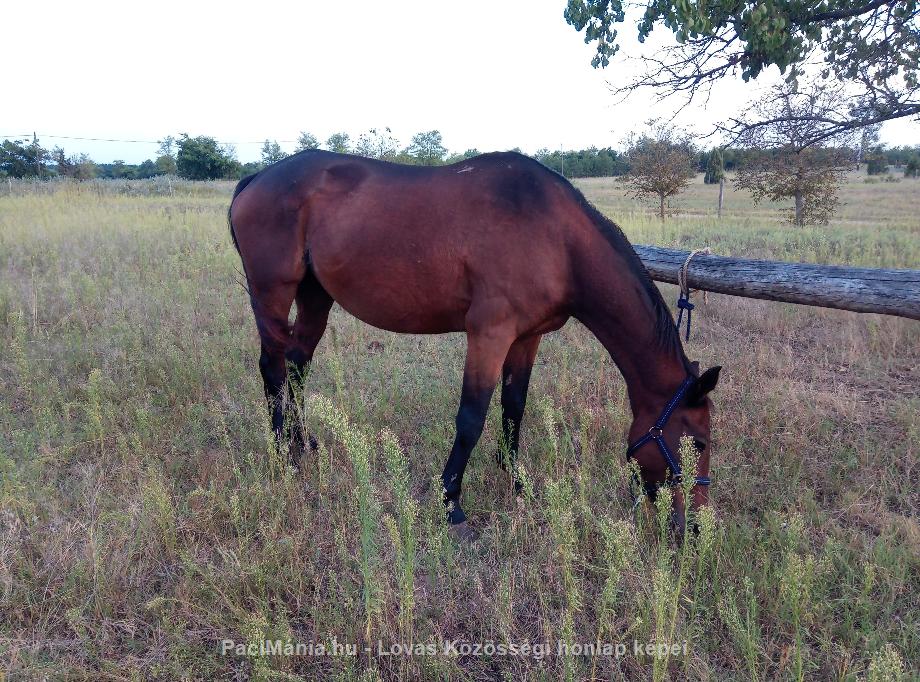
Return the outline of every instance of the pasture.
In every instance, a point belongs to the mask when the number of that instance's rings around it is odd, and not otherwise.
[[[714,397],[712,515],[702,517],[700,538],[679,547],[658,540],[656,510],[647,503],[632,513],[623,451],[630,417],[622,379],[599,343],[574,321],[544,340],[533,376],[523,428],[520,463],[527,485],[520,501],[494,460],[501,418],[497,395],[464,481],[464,506],[481,535],[475,544],[457,544],[444,525],[438,480],[450,447],[464,356],[462,336],[397,336],[369,328],[335,307],[304,391],[302,417],[321,445],[299,473],[273,448],[258,369],[258,340],[225,219],[232,183],[148,182],[0,186],[0,679],[634,680],[895,680],[920,675],[920,324],[914,321],[711,295],[698,295],[689,358],[725,367]],[[843,206],[831,226],[800,229],[781,223],[775,205],[755,206],[727,185],[723,219],[715,219],[716,188],[696,182],[678,203],[684,210],[662,224],[609,178],[575,182],[634,241],[768,259],[892,267],[920,267],[920,181],[868,182],[855,172],[842,191]],[[221,646],[278,640],[328,646],[356,645],[338,655],[254,655]],[[589,656],[576,647],[597,642],[624,645],[609,656]],[[434,647],[400,656],[398,644]],[[666,655],[645,645],[676,644]],[[677,289],[663,287],[672,307]]]

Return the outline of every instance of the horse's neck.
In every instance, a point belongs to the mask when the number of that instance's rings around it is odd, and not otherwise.
[[[687,376],[687,364],[679,339],[672,336],[659,337],[659,315],[654,293],[647,290],[645,284],[628,264],[628,258],[601,236],[599,240],[577,255],[578,288],[579,294],[576,317],[589,328],[604,346],[623,375],[626,382],[633,413],[659,410]]]

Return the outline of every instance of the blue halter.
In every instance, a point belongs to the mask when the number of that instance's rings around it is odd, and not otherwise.
[[[682,469],[677,459],[669,448],[663,436],[663,429],[676,408],[696,379],[692,377],[687,377],[667,404],[658,419],[648,432],[629,446],[626,453],[627,462],[639,448],[651,441],[656,443],[671,473],[670,479],[661,484],[645,484],[646,491],[650,494],[665,485],[673,487],[680,484],[682,480]],[[698,477],[694,480],[696,485],[709,485],[712,480],[708,477]]]

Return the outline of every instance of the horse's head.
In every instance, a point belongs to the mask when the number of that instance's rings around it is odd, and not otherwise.
[[[629,446],[626,457],[635,459],[640,469],[642,484],[652,500],[661,486],[673,486],[674,499],[673,522],[676,530],[682,536],[686,522],[686,503],[680,482],[684,473],[680,453],[680,440],[682,436],[690,436],[699,455],[696,467],[696,480],[691,490],[691,506],[698,508],[707,504],[710,466],[710,416],[711,402],[707,395],[716,387],[721,367],[716,366],[707,370],[699,377],[689,376],[657,416],[645,414],[636,415],[629,432]]]

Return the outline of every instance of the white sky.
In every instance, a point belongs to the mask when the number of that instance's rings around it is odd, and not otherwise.
[[[5,54],[17,56],[4,67],[4,87],[0,89],[0,137],[37,131],[43,146],[62,145],[68,153],[87,152],[99,163],[119,158],[131,163],[154,157],[157,145],[67,140],[55,136],[151,140],[184,132],[234,143],[240,161],[257,160],[262,139],[293,140],[305,129],[324,141],[332,132],[347,131],[354,141],[367,128],[390,126],[403,147],[416,131],[439,129],[450,151],[555,148],[618,146],[628,132],[652,116],[669,117],[675,104],[654,105],[648,92],[635,93],[625,104],[616,104],[607,83],[628,81],[629,67],[616,63],[601,71],[590,67],[593,50],[562,17],[566,0],[468,0],[464,2],[353,0],[342,2],[250,0],[244,3],[159,0],[150,3],[85,1],[35,3],[15,0],[4,3],[2,29]],[[708,109],[694,103],[676,122],[703,133],[725,108],[739,109],[756,91],[739,82],[721,84]],[[882,129],[882,141],[892,145],[920,143],[920,123],[890,122]],[[622,25],[623,53],[638,54],[635,22]],[[759,78],[757,89],[769,83]]]

